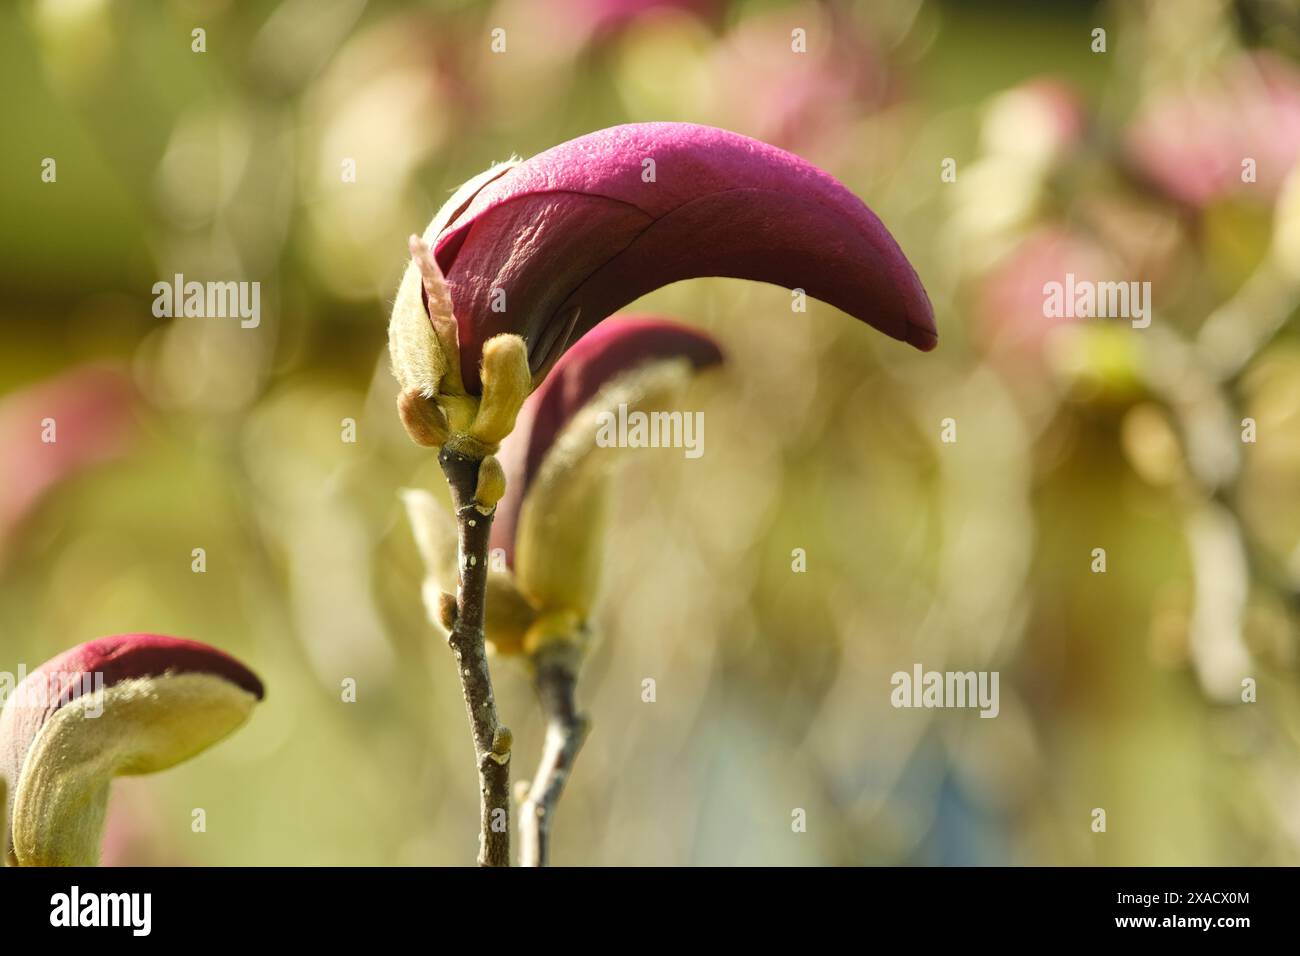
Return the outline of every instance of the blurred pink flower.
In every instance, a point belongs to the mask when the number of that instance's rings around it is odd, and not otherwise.
[[[725,0],[553,0],[551,14],[568,29],[586,40],[600,41],[624,29],[645,15],[665,10],[696,14],[702,19],[714,19],[725,5]]]
[[[646,123],[609,128],[569,141],[486,179],[428,240],[446,279],[459,329],[462,373],[469,393],[479,392],[479,360],[484,342],[503,331],[521,334],[528,344],[530,370],[543,374],[573,341],[617,309],[662,286],[692,277],[723,276],[756,280],[801,289],[922,350],[931,350],[938,341],[931,306],[917,275],[885,226],[854,194],[827,173],[784,150],[724,130],[684,123]]]
[[[136,397],[129,379],[121,372],[105,366],[82,366],[8,395],[0,403],[0,552],[11,535],[54,486],[88,468],[123,455],[132,444],[135,428],[133,409]]]
[[[764,141],[824,159],[844,160],[844,154],[863,148],[851,128],[898,98],[898,83],[864,27],[838,9],[796,7],[745,17],[718,42],[712,66],[720,113],[728,118],[728,124]],[[796,54],[791,49],[791,29],[802,25],[807,31],[807,50]]]
[[[1146,105],[1132,123],[1126,137],[1127,155],[1140,175],[1175,200],[1197,209],[1223,196],[1257,194],[1261,200],[1272,201],[1300,153],[1300,70],[1270,54],[1256,54],[1239,59],[1212,82],[1188,91],[1160,95]],[[1243,160],[1255,161],[1257,182],[1243,182]]]
[[[100,865],[106,867],[141,866],[190,865],[187,861],[175,858],[180,848],[175,842],[163,839],[159,822],[163,812],[155,793],[148,784],[134,779],[124,779],[115,784],[120,788],[118,799],[109,803],[101,846]]]
[[[1105,281],[1114,278],[1110,257],[1102,247],[1087,237],[1061,226],[1048,226],[1029,234],[991,269],[981,280],[978,296],[977,333],[989,353],[1006,358],[1016,356],[1038,360],[1046,337],[1056,326],[1082,320],[1047,317],[1044,309],[1046,298],[1044,287],[1048,282],[1064,282],[1067,273],[1073,273],[1077,281]]]

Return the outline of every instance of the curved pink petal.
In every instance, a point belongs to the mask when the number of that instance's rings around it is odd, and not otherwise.
[[[651,360],[686,358],[697,370],[721,363],[724,356],[718,343],[704,332],[664,319],[646,316],[622,316],[608,321],[584,336],[560,358],[540,386],[528,397],[519,414],[514,431],[505,439],[497,455],[506,473],[506,495],[498,504],[491,534],[491,547],[504,549],[508,563],[513,563],[514,541],[522,504],[531,483],[553,443],[574,415],[611,379]]]
[[[67,683],[81,674],[103,674],[103,686],[109,687],[123,680],[173,673],[202,673],[225,678],[260,699],[264,696],[263,685],[253,672],[232,656],[201,642],[156,634],[137,633],[100,638],[81,644],[48,660],[26,678],[48,680],[52,686],[59,681]],[[57,695],[59,707],[79,696],[79,687],[75,693]]]
[[[496,334],[513,331],[526,337],[533,372],[544,372],[570,343],[622,306],[659,287],[691,277],[720,276],[756,280],[801,289],[924,351],[938,343],[931,306],[917,275],[885,226],[854,194],[827,173],[786,151],[722,129],[683,123],[646,123],[608,128],[559,145],[524,162],[485,185],[436,238],[433,250],[449,284],[460,333],[462,374],[471,393],[479,390],[478,361],[484,341]],[[577,326],[569,329],[573,309],[581,309]]]

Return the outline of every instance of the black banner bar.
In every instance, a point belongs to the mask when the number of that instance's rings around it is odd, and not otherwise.
[[[660,932],[724,921],[741,936],[820,923],[828,933],[835,923],[854,932],[922,930],[927,942],[951,938],[1018,941],[1055,937],[1185,941],[1194,936],[1230,944],[1244,933],[1285,931],[1294,925],[1294,871],[1284,869],[765,869],[492,871],[467,869],[188,869],[0,870],[0,913],[6,942],[33,936],[99,936],[105,939],[221,942],[291,938],[298,944],[374,940],[374,934],[429,933],[432,926],[446,926],[449,934],[466,919],[500,919],[504,934],[526,933],[525,920],[560,918],[563,936],[616,914],[620,922]]]

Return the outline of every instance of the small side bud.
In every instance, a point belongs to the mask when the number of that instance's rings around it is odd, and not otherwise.
[[[514,334],[500,334],[488,340],[483,346],[481,371],[482,395],[478,412],[470,431],[470,436],[488,446],[495,446],[513,430],[518,411],[531,390],[532,377],[528,366],[527,347],[522,338]]]
[[[441,447],[448,438],[449,428],[446,416],[434,401],[425,397],[419,388],[408,388],[399,395],[397,402],[399,416],[407,433],[416,444],[427,447]]]
[[[489,757],[499,764],[505,764],[509,761],[514,737],[508,727],[500,726],[495,732]]]
[[[480,462],[475,498],[476,504],[482,509],[486,511],[493,509],[504,494],[506,485],[506,478],[503,467],[495,456],[489,455]]]
[[[513,737],[512,733],[508,727],[502,726],[495,731],[492,747],[492,752],[501,755],[508,754],[511,749],[513,741]]]
[[[458,611],[456,597],[445,591],[439,593],[437,612],[439,621],[448,632],[452,631],[458,618]]]

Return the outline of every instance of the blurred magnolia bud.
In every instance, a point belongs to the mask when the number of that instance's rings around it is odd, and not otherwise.
[[[1275,209],[1273,240],[1271,254],[1275,265],[1290,281],[1300,283],[1300,164],[1297,164],[1286,178]]]
[[[629,414],[663,407],[681,394],[695,373],[723,361],[718,344],[702,332],[656,318],[615,318],[597,327],[562,356],[549,375],[518,412],[518,425],[504,438],[500,453],[481,459],[477,500],[480,507],[497,506],[490,544],[505,553],[508,570],[488,571],[484,632],[494,651],[504,655],[531,654],[560,636],[576,637],[595,601],[602,562],[610,472],[624,456],[598,446],[600,416],[622,409]],[[456,591],[458,542],[454,517],[427,492],[408,490],[402,494],[428,576],[423,590],[430,619],[439,627],[450,627],[446,595]],[[512,376],[516,395],[524,381],[521,350],[505,336],[498,359],[485,359],[499,347],[485,348],[484,407],[494,386]]]
[[[401,494],[414,535],[426,569],[426,580],[422,589],[429,621],[447,633],[455,626],[458,546],[456,522],[448,509],[425,490],[408,489]],[[484,631],[486,639],[497,653],[507,655],[523,653],[524,636],[537,616],[537,611],[519,591],[510,572],[490,570],[487,576]],[[495,458],[487,458],[484,463],[495,462]]]
[[[561,357],[547,378],[525,405],[514,433],[503,443],[500,456],[508,480],[492,531],[492,545],[503,549],[522,593],[539,609],[574,611],[584,620],[595,600],[603,556],[610,471],[625,457],[598,445],[602,420],[667,407],[683,392],[695,373],[720,363],[723,355],[716,342],[702,332],[657,318],[619,318],[598,326]]]

